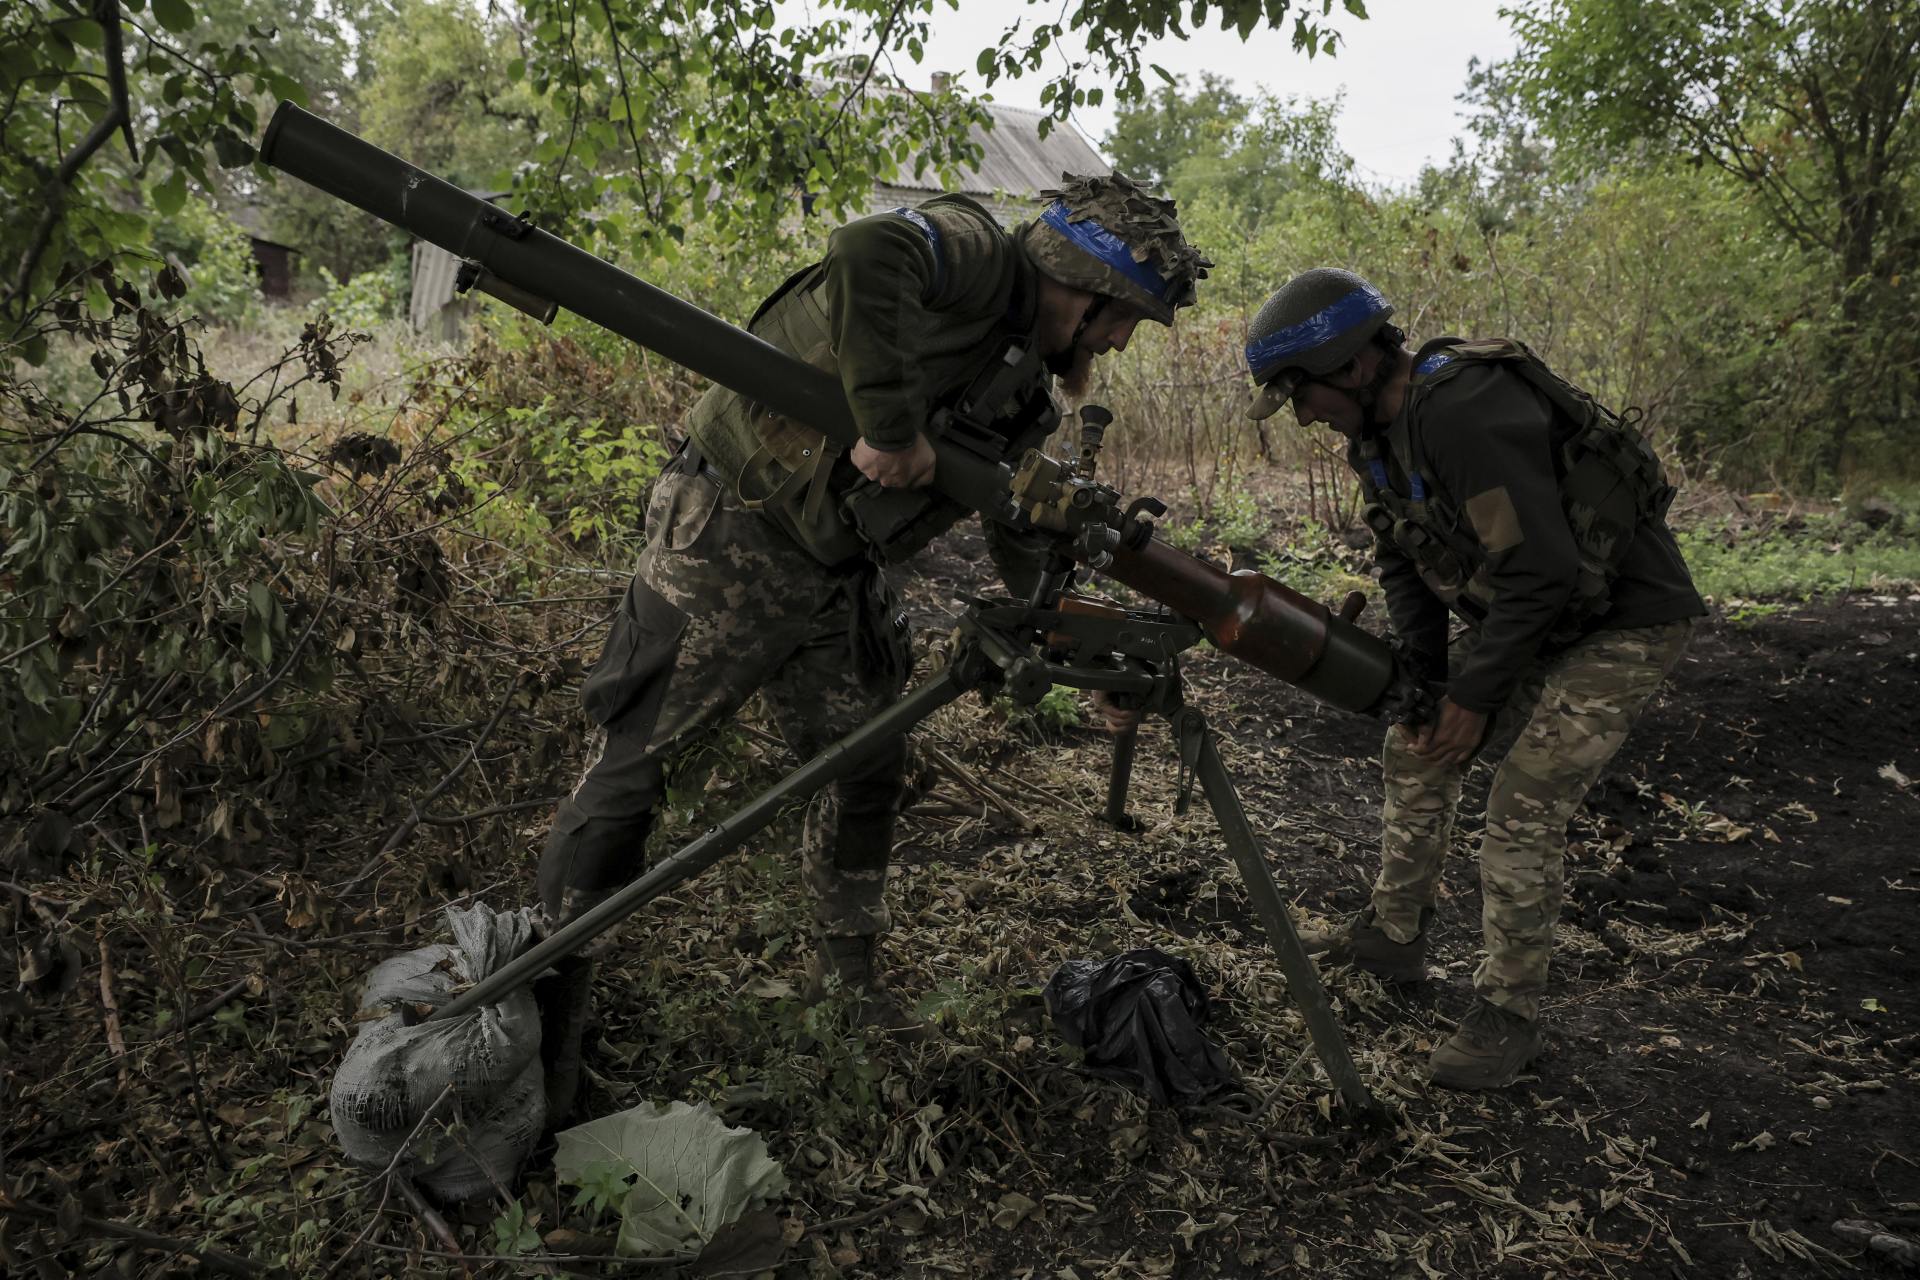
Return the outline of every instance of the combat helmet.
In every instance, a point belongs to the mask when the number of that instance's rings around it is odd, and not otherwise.
[[[1104,175],[1062,174],[1060,186],[1040,193],[1052,202],[1024,230],[1024,241],[1033,263],[1046,275],[1073,288],[1133,303],[1149,318],[1170,326],[1177,308],[1193,304],[1197,283],[1213,264],[1188,243],[1180,229],[1174,200],[1157,197],[1118,172]]]
[[[1346,366],[1387,324],[1395,309],[1376,288],[1356,273],[1336,268],[1314,268],[1293,277],[1272,295],[1253,319],[1246,347],[1247,364],[1258,389],[1248,410],[1248,417],[1262,420],[1289,402],[1299,383],[1309,378],[1331,374]]]

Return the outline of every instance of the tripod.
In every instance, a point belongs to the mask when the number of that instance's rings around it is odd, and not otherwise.
[[[934,676],[894,705],[810,759],[628,885],[538,943],[432,1015],[434,1019],[456,1018],[500,998],[732,851],[770,824],[788,802],[810,796],[880,744],[903,734],[967,692],[1004,690],[1016,704],[1032,705],[1056,685],[1115,694],[1171,724],[1184,776],[1177,812],[1186,811],[1194,779],[1199,782],[1250,895],[1323,1066],[1347,1104],[1364,1115],[1378,1110],[1355,1067],[1316,971],[1299,938],[1205,717],[1184,701],[1177,656],[1203,638],[1199,626],[1172,613],[1131,611],[1072,595],[1073,562],[1056,554],[1028,600],[967,599],[944,660]],[[1133,731],[1117,738],[1108,791],[1107,818],[1126,829],[1125,801],[1133,762]]]

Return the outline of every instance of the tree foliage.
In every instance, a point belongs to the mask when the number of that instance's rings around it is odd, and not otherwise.
[[[37,217],[0,222],[0,318],[30,359],[44,355],[46,330],[30,323],[47,297],[78,285],[92,267],[148,246],[151,224],[141,206],[165,218],[180,210],[191,183],[209,189],[219,168],[248,164],[258,123],[254,94],[305,96],[299,83],[274,67],[262,48],[270,37],[255,26],[227,38],[200,38],[198,15],[189,0],[154,0],[123,8],[117,0],[96,0],[86,7],[69,1],[11,6],[0,17],[0,182],[14,208],[36,210]]]
[[[1862,424],[1882,435],[1898,429],[1920,402],[1920,372],[1909,335],[1917,310],[1907,281],[1919,256],[1920,116],[1913,99],[1920,80],[1920,7],[1897,0],[1537,0],[1514,15],[1522,49],[1505,71],[1517,96],[1573,155],[1593,165],[1637,147],[1690,155],[1735,179],[1789,240],[1825,261],[1838,309],[1829,360],[1837,372],[1828,409],[1833,419],[1821,467],[1836,472]]]
[[[1778,226],[1803,245],[1831,255],[1845,282],[1906,271],[1917,247],[1913,208],[1915,162],[1920,156],[1920,115],[1913,98],[1920,71],[1920,8],[1895,0],[1749,0],[1733,4],[1718,0],[1545,0],[1515,15],[1522,48],[1512,67],[1518,91],[1548,127],[1592,158],[1644,143],[1687,151],[1724,169],[1752,191]]]
[[[947,178],[978,155],[972,131],[990,124],[984,108],[956,78],[932,93],[909,86],[899,62],[921,63],[932,23],[958,7],[954,0],[833,0],[794,22],[759,0],[591,0],[528,0],[526,56],[509,64],[509,78],[525,81],[559,113],[545,123],[518,178],[533,207],[552,212],[584,211],[588,225],[629,243],[681,240],[692,221],[713,220],[722,230],[772,227],[802,193],[828,214],[861,209],[876,180],[931,174]],[[1223,4],[1084,0],[1061,8],[1032,1],[1041,18],[1018,20],[975,60],[982,87],[1061,64],[1040,93],[1055,120],[1079,106],[1099,104],[1110,85],[1123,100],[1145,93],[1139,44],[1217,21],[1243,35],[1290,22],[1294,47],[1308,54],[1336,47],[1331,0],[1244,0]],[[1070,33],[1085,39],[1086,56],[1061,59],[1061,42]],[[636,210],[636,217],[604,212],[611,202]],[[1359,0],[1347,0],[1346,11],[1364,17]]]
[[[828,212],[858,207],[876,179],[907,173],[951,174],[976,152],[971,131],[989,123],[983,107],[956,84],[938,93],[908,88],[896,61],[921,62],[931,23],[958,8],[954,0],[837,0],[795,15],[758,0],[530,0],[485,19],[455,0],[292,0],[291,7],[250,0],[29,0],[0,15],[1,184],[44,212],[36,222],[0,229],[0,308],[17,328],[38,300],[95,264],[147,247],[146,223],[129,205],[172,216],[192,185],[210,194],[255,199],[264,175],[249,168],[264,108],[283,96],[306,102],[371,130],[430,164],[443,158],[474,171],[455,176],[477,183],[508,176],[525,204],[576,233],[655,251],[679,243],[694,222],[765,233],[804,191]],[[1060,8],[1035,4],[1038,19],[1016,21],[975,63],[983,84],[1043,71],[1069,33],[1085,38],[1088,54],[1064,60],[1042,91],[1056,119],[1112,90],[1124,98],[1144,92],[1139,44],[1216,22],[1241,34],[1288,26],[1294,46],[1308,54],[1334,49],[1333,0],[1230,0],[1224,3],[1082,1]],[[339,233],[353,225],[296,199],[279,202],[288,220]],[[340,257],[338,233],[323,251],[345,270],[365,264]],[[475,125],[490,138],[484,146],[451,144]],[[376,86],[364,105],[353,90],[356,76]],[[1365,16],[1360,0],[1344,0],[1347,14]]]
[[[1190,95],[1184,91],[1184,80],[1163,86],[1142,102],[1121,107],[1106,145],[1117,169],[1162,185],[1182,200],[1217,199],[1247,212],[1273,211],[1308,188],[1346,179],[1354,163],[1341,147],[1336,133],[1339,100],[1320,102],[1278,97],[1263,90],[1251,96],[1238,94],[1224,78],[1207,73]]]

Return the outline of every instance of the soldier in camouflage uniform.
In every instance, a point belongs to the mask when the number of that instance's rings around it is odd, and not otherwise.
[[[540,895],[551,919],[570,919],[634,878],[671,762],[760,692],[796,756],[808,757],[899,699],[911,665],[905,622],[877,565],[908,554],[969,513],[926,490],[936,461],[930,442],[954,404],[990,428],[1010,459],[1046,438],[1059,417],[1049,389],[1055,377],[1078,393],[1096,356],[1125,348],[1140,319],[1170,324],[1209,264],[1183,240],[1173,206],[1118,175],[1065,178],[1042,214],[1009,234],[979,203],[958,194],[860,219],[833,232],[825,258],[795,274],[758,309],[748,327],[784,351],[839,375],[863,442],[845,454],[819,432],[716,385],[690,415],[687,443],[658,480],[647,517],[648,543],[599,661],[582,688],[585,707],[600,728],[587,771],[558,809],[539,868]],[[809,996],[850,988],[862,1020],[910,1035],[918,1026],[886,996],[874,962],[873,941],[889,924],[884,888],[902,780],[905,744],[896,741],[819,795],[807,816],[802,860],[817,933]],[[988,550],[1010,586],[1024,595],[1044,559],[1044,547],[1019,541],[988,521]],[[904,503],[906,532],[876,547],[872,530],[881,512],[898,528]],[[578,999],[559,1041],[577,1040]]]
[[[1403,653],[1445,691],[1431,724],[1389,728],[1384,745],[1382,867],[1369,905],[1356,920],[1319,941],[1336,956],[1392,980],[1413,981],[1424,976],[1427,938],[1467,762],[1488,741],[1510,742],[1492,777],[1480,855],[1485,955],[1474,976],[1477,1004],[1429,1062],[1433,1081],[1458,1088],[1493,1088],[1509,1084],[1541,1051],[1540,1006],[1562,896],[1566,825],[1687,643],[1693,619],[1706,612],[1663,516],[1673,493],[1637,430],[1558,377],[1517,341],[1439,339],[1409,351],[1380,292],[1351,272],[1322,268],[1297,276],[1274,295],[1253,323],[1246,357],[1260,387],[1249,415],[1261,419],[1290,402],[1301,423],[1324,422],[1348,438],[1348,460],[1362,482],[1390,619]],[[1449,654],[1450,610],[1466,629]]]

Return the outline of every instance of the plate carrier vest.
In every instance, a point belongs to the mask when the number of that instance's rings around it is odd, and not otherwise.
[[[1422,410],[1431,391],[1471,365],[1497,364],[1520,376],[1545,397],[1555,416],[1555,467],[1563,510],[1580,558],[1574,594],[1548,634],[1549,644],[1567,645],[1586,633],[1611,607],[1610,590],[1641,522],[1663,519],[1676,491],[1638,426],[1638,411],[1620,416],[1553,372],[1525,343],[1505,338],[1466,340],[1441,338],[1424,345],[1416,356],[1404,416],[1408,429],[1371,436],[1357,444],[1366,507],[1363,518],[1376,535],[1408,555],[1426,586],[1472,626],[1484,621],[1493,598],[1485,550],[1453,500],[1432,497],[1416,463]],[[1382,439],[1393,460],[1409,479],[1410,497],[1392,489],[1382,458]]]

